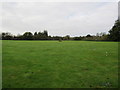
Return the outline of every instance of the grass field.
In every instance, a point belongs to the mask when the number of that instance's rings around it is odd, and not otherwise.
[[[2,51],[3,63],[3,88],[91,88],[95,88],[114,87],[118,87],[118,43],[116,42],[102,42],[82,41],[65,41],[61,42],[55,41],[11,41],[7,40],[9,41],[3,41]]]

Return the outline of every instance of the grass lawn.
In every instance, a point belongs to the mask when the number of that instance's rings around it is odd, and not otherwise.
[[[114,87],[118,87],[118,43],[116,42],[102,42],[82,41],[64,41],[60,42],[56,41],[11,41],[7,40],[2,42],[3,46],[2,47],[3,51],[2,52],[2,56],[3,72],[2,70],[3,76],[3,88],[91,88],[89,87],[95,88]]]

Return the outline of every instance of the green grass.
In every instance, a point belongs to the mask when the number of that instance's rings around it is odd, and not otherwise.
[[[9,41],[3,41],[2,51],[3,63],[3,88],[91,88],[89,87],[95,88],[114,87],[118,87],[118,43],[116,42],[102,42],[82,41],[65,41],[61,42],[55,41],[11,41],[7,40]]]

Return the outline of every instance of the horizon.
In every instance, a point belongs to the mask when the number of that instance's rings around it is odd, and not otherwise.
[[[94,34],[91,34],[89,33],[85,35],[73,36],[71,36],[68,34],[62,36],[58,35],[51,35],[50,36],[49,31],[45,30],[48,32],[48,36],[54,37],[52,36],[58,36],[63,37],[69,35],[71,37],[83,37],[88,35],[95,36],[98,34],[100,34],[100,33],[108,35],[110,33],[102,32]],[[27,32],[25,32],[22,34],[19,34],[19,33],[16,35],[10,32],[1,32],[4,33],[8,33],[12,35],[13,36],[19,36],[23,35],[25,33]],[[34,36],[34,33],[37,31],[34,32],[26,31],[32,33]],[[44,30],[42,31],[38,31],[37,33],[41,32],[42,34]]]

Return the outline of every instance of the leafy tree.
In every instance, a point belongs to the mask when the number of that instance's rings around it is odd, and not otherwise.
[[[47,37],[48,37],[48,33],[45,29],[43,32],[43,34]]]
[[[18,35],[13,38],[16,40],[24,40],[23,35],[18,34]]]
[[[86,37],[92,37],[89,33]]]
[[[2,39],[5,40],[12,40],[13,38],[13,37],[11,33],[7,32],[8,33],[2,33]]]
[[[53,40],[60,40],[61,39],[62,41],[62,37],[60,36],[53,36],[53,38],[52,36]]]
[[[65,35],[67,36],[63,37],[63,40],[70,40],[70,36],[69,35]]]
[[[35,31],[33,38],[34,40],[38,40],[37,36],[38,37],[37,35],[39,34],[36,32]]]
[[[38,32],[37,39],[40,40],[46,40],[48,36],[45,36],[48,34],[45,32]]]
[[[37,32],[35,32],[34,35],[35,37],[37,34]]]
[[[114,25],[110,31],[109,32],[109,39],[115,41],[120,41],[120,21],[118,20],[117,19]]]
[[[25,32],[23,35],[23,39],[26,40],[32,40],[33,38],[33,34],[30,32]]]
[[[82,37],[74,37],[74,40],[82,40]]]

